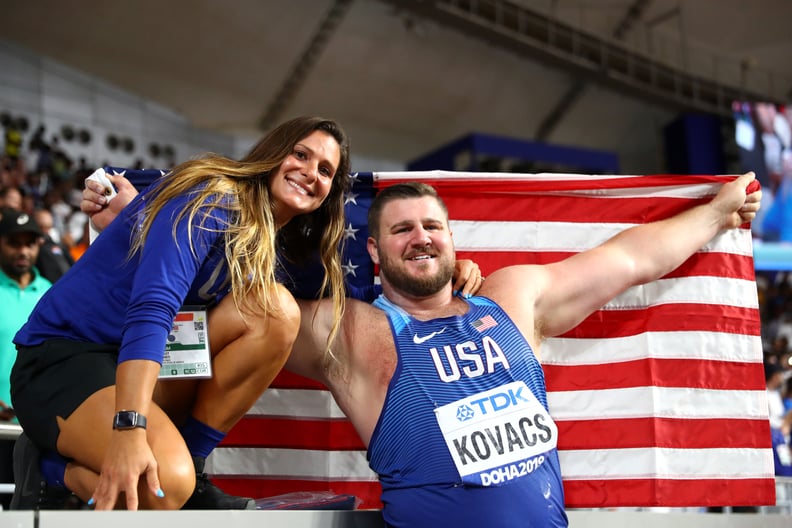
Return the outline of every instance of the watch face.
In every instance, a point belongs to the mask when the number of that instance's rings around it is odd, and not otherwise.
[[[131,428],[136,426],[137,420],[137,414],[133,411],[123,411],[116,414],[115,425],[116,428]]]

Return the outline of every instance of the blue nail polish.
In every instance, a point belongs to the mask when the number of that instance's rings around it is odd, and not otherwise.
[[[164,491],[160,488],[158,488],[156,493],[157,497],[162,498],[165,496]]]
[[[452,295],[454,296],[458,296],[460,293],[460,291],[458,290],[453,290]]]
[[[90,507],[91,506],[95,503],[95,499],[93,497],[89,499],[87,503]]]
[[[466,293],[465,295],[464,293],[464,298],[467,299],[468,299],[472,296],[471,295],[470,293]]]

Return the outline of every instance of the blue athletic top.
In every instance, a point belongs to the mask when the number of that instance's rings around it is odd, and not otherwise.
[[[556,445],[558,430],[548,415],[543,370],[526,340],[500,306],[485,297],[468,298],[469,310],[465,315],[419,321],[381,296],[373,303],[388,313],[398,359],[382,411],[370,441],[368,456],[371,468],[378,474],[382,487],[383,515],[388,526],[413,528],[445,526],[486,528],[543,527],[564,527],[568,525]]]
[[[60,338],[88,342],[120,345],[119,362],[132,359],[148,359],[162,363],[167,338],[176,313],[182,305],[206,305],[217,301],[230,291],[230,282],[225,264],[223,232],[229,221],[229,212],[221,207],[214,208],[207,216],[202,228],[190,224],[185,216],[173,227],[176,216],[186,205],[190,195],[185,194],[170,200],[155,218],[141,252],[129,258],[132,235],[139,227],[136,223],[145,199],[145,191],[134,199],[102,233],[68,272],[43,296],[27,322],[15,336],[14,343],[32,347],[50,339]],[[200,225],[202,221],[199,214],[195,223]]]

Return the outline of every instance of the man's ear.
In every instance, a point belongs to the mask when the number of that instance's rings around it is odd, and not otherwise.
[[[367,242],[367,250],[369,254],[370,258],[374,264],[379,264],[379,259],[377,249],[377,244],[376,240],[372,237],[368,237]]]

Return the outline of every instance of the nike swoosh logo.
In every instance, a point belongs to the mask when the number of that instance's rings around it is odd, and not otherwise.
[[[414,334],[413,341],[415,344],[421,344],[434,337],[444,332],[445,328],[445,327],[439,331],[433,332],[425,336],[421,337],[420,337],[416,334]]]

